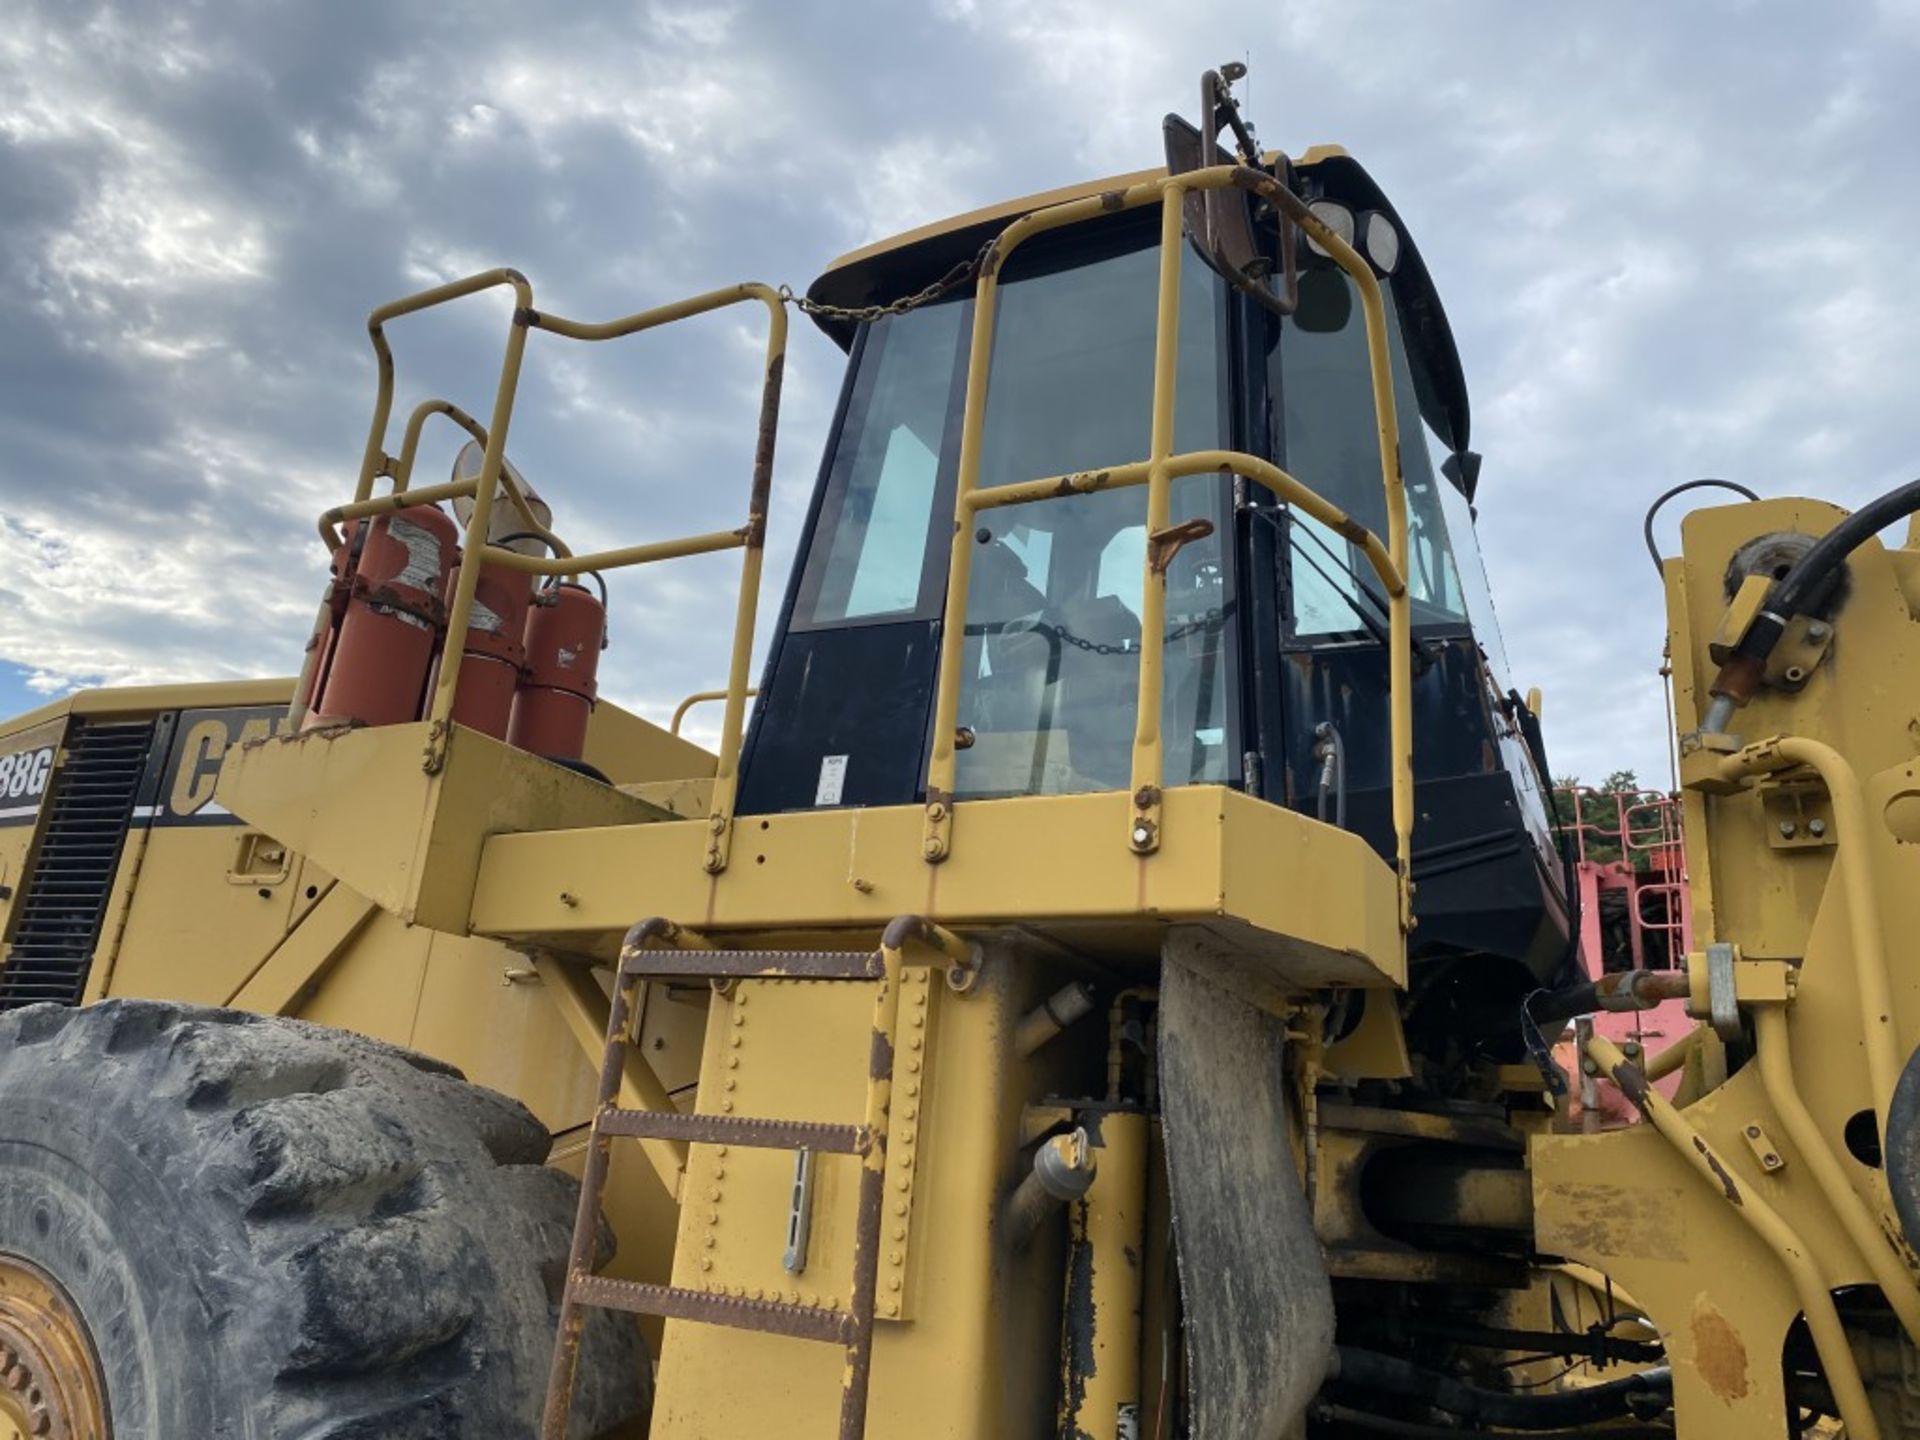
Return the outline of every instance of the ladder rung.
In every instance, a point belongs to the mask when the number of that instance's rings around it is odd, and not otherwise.
[[[850,1313],[699,1291],[576,1273],[568,1279],[569,1298],[584,1305],[777,1334],[826,1343],[847,1343],[857,1324]]]
[[[748,1147],[789,1150],[809,1150],[826,1153],[861,1154],[869,1147],[865,1126],[704,1114],[686,1114],[618,1108],[602,1111],[594,1121],[597,1134],[647,1139],[674,1139],[707,1144],[736,1144]]]
[[[621,974],[631,977],[670,979],[682,978],[741,979],[876,980],[884,973],[878,952],[788,951],[752,951],[640,949],[623,954]]]

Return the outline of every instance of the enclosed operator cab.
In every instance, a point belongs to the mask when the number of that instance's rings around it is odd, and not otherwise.
[[[1547,821],[1535,722],[1513,692],[1475,538],[1468,398],[1449,326],[1420,255],[1390,203],[1357,161],[1331,147],[1310,152],[1294,171],[1300,194],[1361,243],[1383,277],[1408,505],[1416,792],[1410,1029],[1511,1029],[1511,1001],[1555,977],[1566,955],[1565,885]],[[821,321],[851,359],[743,759],[742,814],[924,802],[973,310],[972,286],[897,314]],[[1166,785],[1222,784],[1355,830],[1391,858],[1386,598],[1355,544],[1246,481],[1209,473],[1173,482],[1171,520],[1189,536],[1168,562],[1162,721]],[[967,593],[955,800],[1127,789],[1139,669],[1146,524],[1138,494],[1099,489],[980,514]],[[1157,225],[1152,208],[1096,218],[1031,239],[1001,269],[978,487],[1119,465],[1148,453],[1156,315]],[[1183,247],[1174,451],[1244,450],[1300,476],[1376,534],[1386,530],[1365,332],[1352,280],[1303,244],[1297,310],[1279,317],[1226,279],[1191,245]],[[1148,177],[1128,176],[978,212],[845,257],[812,286],[810,299],[845,311],[898,300],[946,274],[1024,210]],[[1454,978],[1471,963],[1479,1008],[1468,1014]]]

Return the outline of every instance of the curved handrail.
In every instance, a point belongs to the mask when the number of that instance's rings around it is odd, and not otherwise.
[[[955,500],[955,523],[942,625],[933,744],[929,762],[922,854],[935,864],[951,853],[964,621],[970,580],[972,516],[981,509],[1132,485],[1146,486],[1149,543],[1141,614],[1142,644],[1133,754],[1129,847],[1143,856],[1160,847],[1163,762],[1160,730],[1165,572],[1152,541],[1169,529],[1171,481],[1210,471],[1240,474],[1358,543],[1388,591],[1390,760],[1401,925],[1411,928],[1412,735],[1411,616],[1407,588],[1408,524],[1384,301],[1371,266],[1274,177],[1241,165],[1223,165],[1154,179],[1028,212],[1007,226],[984,254],[976,289]],[[1173,439],[1183,201],[1189,191],[1229,187],[1244,189],[1267,201],[1308,234],[1352,279],[1361,297],[1388,525],[1384,542],[1308,486],[1258,457],[1218,449],[1175,455]],[[1150,456],[1128,465],[982,489],[978,485],[1000,273],[1014,250],[1033,236],[1086,220],[1155,203],[1162,207]]]
[[[322,537],[337,546],[336,526],[345,520],[461,497],[472,497],[439,668],[427,716],[432,725],[425,764],[430,774],[441,765],[480,571],[488,565],[545,575],[568,576],[735,548],[744,550],[740,596],[736,612],[721,740],[709,813],[705,867],[716,874],[727,864],[754,628],[760,584],[787,332],[786,306],[775,288],[750,281],[604,322],[583,322],[535,310],[531,286],[518,271],[500,268],[469,276],[380,306],[369,315],[368,330],[377,364],[376,403],[353,500],[326,512],[320,523]],[[620,338],[747,301],[761,303],[769,311],[762,393],[746,520],[733,529],[573,556],[533,515],[526,497],[505,471],[504,456],[528,332],[537,328],[565,338],[593,342]],[[429,400],[416,407],[408,421],[398,459],[383,449],[393,404],[394,364],[384,327],[394,319],[499,287],[512,288],[516,299],[490,419],[484,427],[449,401]],[[415,489],[409,485],[421,429],[434,413],[446,414],[485,447],[479,473],[470,478]],[[554,555],[527,555],[488,543],[492,506],[503,484],[510,501],[533,532],[550,541]],[[374,479],[383,474],[394,477],[397,488],[385,497],[372,495]],[[292,710],[297,720],[307,683],[304,671]],[[328,623],[328,608],[323,602],[316,629]]]

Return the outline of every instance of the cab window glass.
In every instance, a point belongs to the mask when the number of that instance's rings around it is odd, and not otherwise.
[[[1043,794],[1126,788],[1130,780],[1138,685],[1146,550],[1145,489],[1131,486],[981,511],[975,534],[960,720],[973,739],[958,755],[957,784],[961,795]],[[1149,451],[1158,254],[1150,233],[1143,242],[1071,263],[1012,264],[1003,282],[982,448],[981,486],[1006,484],[1142,460]],[[1213,532],[1181,548],[1168,568],[1162,708],[1166,784],[1227,779],[1228,612],[1221,537],[1230,534],[1223,481],[1208,475],[1174,482],[1171,520],[1206,519]],[[1183,265],[1174,447],[1178,452],[1225,444],[1218,279],[1189,253]]]
[[[1350,280],[1339,270],[1320,268],[1303,273],[1301,311],[1284,323],[1277,356],[1284,405],[1286,469],[1384,539],[1388,532],[1363,314]],[[1422,428],[1417,397],[1405,355],[1396,309],[1389,305],[1387,317],[1408,512],[1409,546],[1408,588],[1415,624],[1459,624],[1469,618],[1452,549],[1441,491],[1446,484],[1410,431]],[[1302,638],[1363,630],[1357,609],[1385,620],[1384,590],[1359,547],[1297,511],[1291,516],[1289,569],[1292,635]]]
[[[932,588],[929,575],[936,524],[943,456],[967,306],[951,301],[875,322],[867,337],[848,415],[834,458],[834,472],[821,518],[821,538],[812,545],[795,616],[801,627],[912,615],[926,606]],[[951,498],[943,503],[950,518]]]

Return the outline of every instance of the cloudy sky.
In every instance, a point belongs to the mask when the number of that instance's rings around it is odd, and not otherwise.
[[[77,685],[286,673],[295,665],[324,567],[312,516],[350,491],[373,387],[362,319],[378,301],[497,263],[524,269],[543,308],[600,319],[744,277],[803,287],[834,255],[888,233],[1001,198],[1158,163],[1160,115],[1190,108],[1201,68],[1249,55],[1252,112],[1269,144],[1344,143],[1395,196],[1448,303],[1474,397],[1476,447],[1486,453],[1479,528],[1518,684],[1544,687],[1554,768],[1594,776],[1624,765],[1664,778],[1658,592],[1637,531],[1644,503],[1668,483],[1706,473],[1855,504],[1920,468],[1912,378],[1920,369],[1920,193],[1920,2],[1558,4],[1389,0],[906,0],[576,4],[0,0],[0,714]],[[579,548],[736,524],[748,457],[759,344],[745,311],[592,354],[537,335],[512,447]],[[618,586],[606,693],[653,716],[721,678],[732,558],[650,572]],[[790,361],[766,605],[775,604],[839,379],[839,352],[800,323]],[[485,413],[505,310],[481,303],[394,329],[406,404],[438,392]],[[438,473],[453,450],[448,430],[422,467]]]

